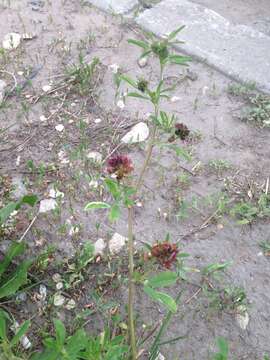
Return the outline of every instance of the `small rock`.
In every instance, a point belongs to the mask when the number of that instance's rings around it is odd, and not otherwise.
[[[64,193],[52,188],[52,189],[49,190],[49,197],[54,199],[59,198],[64,198]]]
[[[59,290],[61,290],[63,287],[63,283],[62,282],[58,282],[56,285],[56,289]]]
[[[101,238],[99,238],[94,244],[94,254],[95,256],[99,255],[103,255],[104,251],[106,247],[106,245],[103,239]]]
[[[94,180],[91,180],[89,183],[89,187],[92,188],[96,189],[97,187],[98,189],[98,181]]]
[[[236,319],[241,329],[246,330],[247,327],[249,323],[249,315],[247,311],[245,306],[241,305],[240,304],[237,308],[237,310]]]
[[[7,50],[10,50],[15,49],[20,45],[21,39],[21,35],[17,33],[9,33],[7,34],[6,34],[2,43],[3,48]]]
[[[145,57],[142,57],[138,59],[138,63],[139,67],[143,68],[147,65],[148,61],[148,57],[147,56],[143,56]]]
[[[124,246],[127,240],[127,238],[123,236],[118,233],[115,233],[109,242],[109,249],[111,253],[112,254],[116,254],[120,252],[120,251]]]
[[[5,89],[7,85],[6,82],[0,79],[0,104],[1,104],[4,98],[5,94]]]
[[[64,125],[63,124],[59,124],[55,126],[56,131],[61,132],[64,130]]]
[[[93,121],[97,124],[98,124],[102,122],[102,119],[98,118]]]
[[[41,284],[39,288],[39,292],[40,298],[41,301],[45,301],[47,296],[47,289],[45,285]]]
[[[43,122],[45,122],[47,120],[46,116],[42,115],[40,117],[40,121]]]
[[[40,205],[39,212],[41,213],[45,213],[55,209],[57,207],[57,203],[55,199],[43,199],[45,200],[41,200]]]
[[[14,191],[13,189],[12,193],[15,198],[15,199],[19,199],[25,195],[27,194],[27,190],[25,186],[21,177],[19,176],[17,176],[12,179],[12,184],[14,188]]]
[[[112,73],[117,74],[119,69],[119,65],[115,64],[112,64],[108,67],[111,69]]]
[[[176,96],[172,96],[174,97],[171,97],[170,101],[172,102],[170,103],[174,103],[177,102],[181,100],[181,98]]]
[[[44,92],[48,92],[52,90],[52,86],[50,85],[44,85],[42,88],[42,89]]]
[[[85,156],[89,159],[93,161],[98,163],[102,162],[102,154],[98,152],[94,151],[90,152]]]
[[[74,300],[72,299],[70,299],[67,303],[65,307],[66,307],[67,310],[71,310],[75,308],[76,306],[76,304]]]
[[[66,299],[65,298],[65,297],[58,293],[57,292],[54,296],[53,302],[55,306],[59,307],[64,305]]]
[[[149,134],[149,130],[148,125],[143,122],[141,122],[132,127],[132,128],[121,140],[121,142],[126,143],[135,143],[144,141],[148,138]]]
[[[118,108],[122,109],[121,110],[125,108],[125,104],[123,100],[118,100],[117,104],[116,104]]]

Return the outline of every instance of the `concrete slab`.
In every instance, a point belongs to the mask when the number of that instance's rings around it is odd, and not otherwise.
[[[254,29],[244,25],[234,25],[217,13],[200,5],[191,2],[187,0],[165,0],[154,7],[141,13],[135,21],[146,30],[151,31],[159,36],[163,35],[175,29],[181,25],[186,25],[186,28],[179,34],[178,38],[187,42],[177,48],[182,51],[202,60],[226,74],[235,79],[242,82],[255,81],[257,85],[258,89],[270,93],[270,37]]]
[[[118,14],[124,14],[132,10],[137,4],[137,0],[85,0],[89,3],[90,3],[103,10]]]

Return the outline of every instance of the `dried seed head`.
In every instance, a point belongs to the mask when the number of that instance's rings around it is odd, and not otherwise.
[[[126,176],[134,170],[131,159],[129,159],[129,157],[125,155],[115,155],[110,158],[109,159],[107,165],[107,172],[110,174],[115,174],[117,179],[119,180]]]
[[[178,248],[177,244],[170,243],[166,241],[165,242],[156,244],[152,246],[151,253],[152,257],[154,257],[165,267],[169,269],[171,267],[172,263],[176,261],[176,258],[179,251]]]
[[[181,140],[184,140],[189,136],[190,132],[190,131],[186,125],[182,123],[179,123],[175,124],[175,135],[179,137],[180,137]]]

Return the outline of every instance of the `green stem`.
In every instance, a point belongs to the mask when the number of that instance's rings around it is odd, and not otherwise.
[[[171,311],[169,311],[163,321],[158,333],[155,338],[154,342],[151,347],[150,350],[150,356],[149,360],[155,360],[158,354],[159,348],[160,340],[172,318],[173,314]],[[175,301],[178,303],[182,294],[183,291],[181,289],[181,291],[177,296]]]
[[[134,281],[133,277],[134,269],[134,260],[133,255],[134,251],[133,232],[133,208],[129,206],[128,211],[128,243],[129,265],[129,285],[128,308],[128,318],[129,330],[129,334],[131,349],[131,359],[136,360],[137,357],[136,338],[134,320],[134,313],[133,309],[134,299]]]
[[[134,252],[133,229],[133,207],[129,205],[128,210],[128,246],[129,268],[129,281],[128,304],[128,317],[129,333],[129,337],[131,349],[131,360],[137,360],[137,352],[136,337],[134,319]],[[137,183],[135,185],[135,192],[134,197],[140,189],[143,182],[143,178],[150,161],[153,149],[155,142],[157,130],[157,126],[154,125],[149,141],[145,160],[142,169],[141,169]],[[158,116],[159,112],[159,105],[158,103],[154,105],[155,111],[155,116]],[[160,75],[160,81],[163,77],[163,67],[162,65]]]

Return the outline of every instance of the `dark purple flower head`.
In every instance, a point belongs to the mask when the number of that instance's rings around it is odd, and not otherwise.
[[[112,155],[114,156],[110,157],[107,163],[107,170],[109,174],[115,174],[117,179],[119,180],[133,171],[133,167],[131,159],[129,159],[129,157],[125,155]]]
[[[189,136],[190,132],[190,131],[186,125],[182,123],[176,123],[175,126],[175,135],[179,137],[180,137],[181,140],[184,140]]]
[[[177,244],[170,243],[166,241],[162,243],[158,243],[152,246],[151,253],[152,257],[154,257],[165,267],[169,269],[171,267],[172,263],[176,261],[176,258],[179,251]]]

